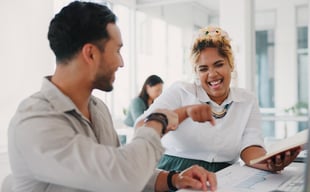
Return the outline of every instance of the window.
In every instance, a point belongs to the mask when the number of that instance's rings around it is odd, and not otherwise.
[[[257,89],[259,101],[259,106],[263,108],[273,108],[275,107],[274,98],[274,35],[273,30],[265,30],[263,31],[256,31],[256,54],[257,74],[256,72],[257,80]]]
[[[276,5],[268,10],[260,9],[256,13],[256,89],[261,109],[263,113],[263,126],[265,137],[283,138],[295,134],[296,132],[307,128],[307,108],[309,98],[308,60],[308,5],[297,6],[294,1]]]
[[[257,80],[256,83],[257,95],[258,93],[259,106],[262,108],[275,108],[274,97],[274,40],[274,35],[273,30],[263,30],[261,31],[256,31],[256,59],[257,71],[256,76]],[[275,123],[268,121],[269,122],[263,121],[262,124],[265,136],[274,136],[274,129]]]
[[[306,6],[301,6],[296,8],[297,16],[297,67],[298,89],[297,87],[298,93],[298,99],[295,106],[296,108],[296,114],[299,115],[305,115],[307,114],[308,104],[308,99],[309,95],[308,94],[309,90],[308,69],[308,24],[307,26],[308,20],[308,7]],[[298,125],[298,131],[308,128],[308,126],[307,122],[299,122]]]
[[[275,52],[274,31],[275,13],[272,11],[263,11],[256,14],[256,30],[255,34],[256,40],[255,42],[256,46],[256,81],[255,81],[257,97],[258,97],[259,105],[263,112],[268,111],[263,115],[268,116],[274,116],[275,101],[274,103],[275,95],[275,75],[274,71],[275,65],[275,58],[274,60]],[[264,135],[268,137],[275,137],[275,132],[274,128],[275,126],[275,121],[263,121],[262,124]],[[267,17],[269,22],[265,22]]]

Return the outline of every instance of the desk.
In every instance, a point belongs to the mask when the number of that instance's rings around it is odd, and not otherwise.
[[[305,163],[293,163],[286,167],[280,174],[274,174],[269,172],[256,169],[245,166],[239,164],[235,164],[224,169],[216,173],[217,178],[218,182],[218,188],[217,192],[268,192],[278,188],[278,186],[292,176],[302,172],[305,170]],[[194,190],[178,190],[178,192],[194,192]]]

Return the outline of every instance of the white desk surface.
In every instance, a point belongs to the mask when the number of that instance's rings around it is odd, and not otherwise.
[[[286,167],[280,174],[274,174],[269,172],[256,169],[245,166],[239,164],[235,164],[224,169],[216,173],[218,184],[218,188],[217,192],[267,192],[272,190],[277,189],[280,184],[287,180],[292,176],[305,170],[305,163],[293,163]],[[187,190],[182,189],[177,192],[193,192],[196,190]]]

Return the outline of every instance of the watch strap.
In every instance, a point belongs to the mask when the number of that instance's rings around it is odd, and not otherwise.
[[[173,191],[177,191],[178,190],[174,185],[173,187],[172,180],[173,175],[178,174],[178,172],[174,170],[173,170],[169,172],[167,178],[167,183],[169,190]]]

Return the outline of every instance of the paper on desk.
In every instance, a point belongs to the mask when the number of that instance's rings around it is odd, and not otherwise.
[[[239,164],[235,164],[220,171],[216,173],[218,182],[218,188],[217,192],[259,192],[265,192],[273,190],[279,188],[280,184],[287,180],[298,172],[303,171],[304,169],[304,164],[300,163],[292,163],[291,165],[285,168],[282,172],[278,174],[274,174],[269,172],[244,166],[240,166]]]
[[[292,163],[287,167],[279,174],[275,174],[265,171],[248,167],[244,165],[235,164],[224,169],[216,173],[218,185],[218,189],[217,192],[268,192],[277,189],[282,183],[286,181],[299,172],[303,172],[305,168],[305,164],[301,163]],[[182,189],[177,192],[199,192],[196,190]]]

